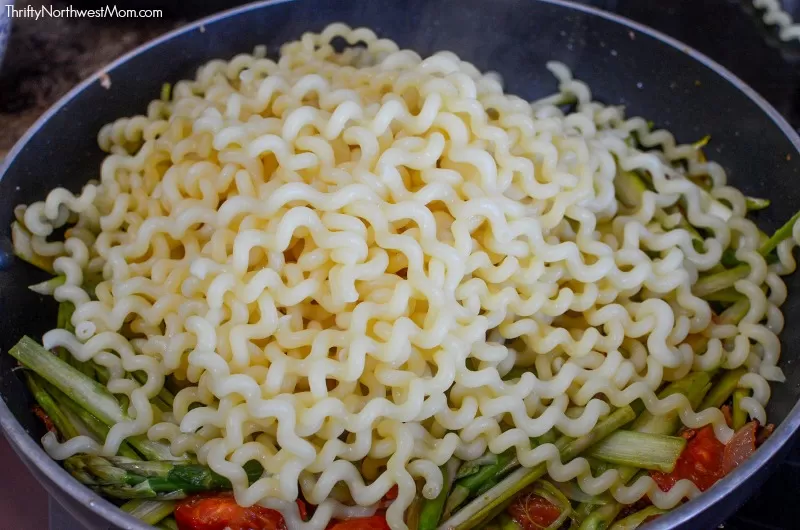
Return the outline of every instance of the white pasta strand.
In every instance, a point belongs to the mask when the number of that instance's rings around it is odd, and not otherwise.
[[[779,0],[752,0],[753,6],[758,9],[763,11],[762,18],[765,24],[769,26],[776,26],[778,29],[778,36],[783,41],[800,40],[800,25],[796,23],[790,14],[784,10]]]
[[[777,249],[779,262],[770,266],[758,252],[760,232],[745,216],[744,196],[729,186],[723,168],[640,118],[593,101],[590,89],[559,62],[547,65],[559,81],[559,93],[532,104],[503,93],[501,81],[446,51],[424,58],[364,29],[336,24],[283,46],[277,63],[258,51],[203,65],[194,79],[175,83],[171,100],[152,102],[146,115],[120,119],[100,130],[97,141],[108,154],[95,181],[76,194],[57,188],[44,201],[19,209],[14,230],[19,252],[46,257],[67,281],[52,294],[77,306],[71,320],[77,331],[52,330],[44,336],[45,348],[62,346],[80,361],[93,360],[110,370],[109,389],[130,399],[129,416],[113,427],[102,447],[84,440],[44,444],[55,458],[88,451],[113,454],[126,437],[143,434],[169,442],[175,455],[188,452],[231,481],[238,503],[280,508],[292,528],[323,529],[331,517],[368,516],[394,485],[399,494],[386,513],[390,528],[401,529],[420,480],[424,497],[435,498],[444,483],[439,468],[453,456],[468,459],[513,448],[524,467],[545,463],[554,481],[576,480],[592,496],[607,491],[626,504],[647,495],[663,509],[699,492],[686,481],[663,493],[649,477],[624,486],[614,470],[594,478],[584,458],[562,463],[554,444],[531,447],[530,439],[554,431],[575,438],[588,433],[613,409],[640,400],[653,415],[676,411],[687,428],[711,424],[722,441],[733,435],[719,409],[693,411],[685,395],[657,398],[658,388],[695,370],[748,367],[739,386],[752,394],[741,403],[750,416],[764,422],[770,381],[781,381],[779,340],[786,289],[779,276],[795,270],[792,251],[800,232]],[[734,286],[749,302],[748,314],[737,324],[719,324],[707,302],[691,293],[698,276],[716,266],[727,248],[751,268]],[[653,181],[635,210],[615,198],[615,181],[624,170],[644,173]],[[169,375],[186,383],[160,422],[150,403]],[[293,502],[300,493],[318,507],[312,520],[302,523]],[[250,486],[242,466],[252,459],[264,465],[264,475]],[[699,246],[678,212],[679,205],[690,223],[709,234]],[[52,244],[44,238],[70,221],[64,243]],[[343,482],[356,506],[347,506],[334,497]],[[336,53],[331,40],[365,45]],[[125,376],[135,370],[148,374],[143,386]],[[100,273],[103,279],[90,294],[83,283]],[[514,366],[528,368],[518,379],[503,379]],[[708,193],[695,183],[704,177],[713,185]],[[558,105],[578,101],[568,113]],[[705,352],[691,347],[701,337]]]

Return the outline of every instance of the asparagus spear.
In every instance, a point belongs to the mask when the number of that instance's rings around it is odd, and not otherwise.
[[[734,431],[737,431],[743,427],[747,422],[747,413],[741,406],[741,400],[748,395],[746,389],[736,389],[733,393],[732,422]]]
[[[163,83],[161,88],[160,97],[161,100],[166,102],[170,101],[171,97],[172,89],[172,85],[169,83]]]
[[[499,456],[488,451],[485,454],[478,458],[470,461],[465,462],[460,466],[456,475],[456,480],[478,473],[482,467],[489,465],[496,465]]]
[[[732,286],[739,280],[746,278],[750,272],[750,268],[748,264],[743,264],[731,269],[726,269],[721,272],[699,278],[692,288],[693,293],[698,297],[704,298],[711,294]]]
[[[618,171],[614,181],[616,195],[620,202],[626,206],[632,208],[638,207],[641,203],[642,197],[647,188],[647,186],[637,173],[630,171]]]
[[[54,273],[53,266],[53,258],[39,255],[34,252],[31,247],[31,240],[33,236],[21,222],[16,221],[11,224],[11,235],[14,253],[17,257],[42,270],[52,274]]]
[[[156,397],[151,400],[164,412],[171,412],[174,401],[174,396],[166,387],[162,387]],[[133,378],[143,386],[146,382],[147,377],[145,372],[137,371],[132,373]]]
[[[572,521],[568,530],[578,530],[583,521],[600,505],[583,502],[573,509],[571,517]]]
[[[55,402],[52,395],[47,392],[43,385],[43,381],[34,374],[25,372],[25,378],[27,385],[36,401],[51,421],[63,440],[67,440],[79,435],[78,431],[72,423]]]
[[[746,196],[745,199],[746,209],[749,211],[756,211],[761,210],[767,208],[770,204],[770,200],[759,198]]]
[[[57,318],[57,328],[70,330],[74,331],[71,325],[71,318],[75,308],[73,304],[69,302],[61,302],[58,307]],[[58,347],[55,351],[58,357],[63,361],[70,362],[70,353],[63,347]]]
[[[88,432],[96,438],[101,441],[105,440],[110,428],[93,415],[78,405],[71,399],[62,392],[48,383],[44,382],[45,387],[48,391],[57,401],[61,405],[78,419],[86,428]],[[134,459],[140,458],[139,454],[134,451],[127,441],[121,444],[118,450],[117,455]]]
[[[65,460],[64,467],[78,480],[112,497],[122,499],[154,499],[173,500],[183,498],[189,494],[198,492],[229,489],[232,487],[228,479],[201,465],[160,461],[158,462],[135,460],[122,457],[104,457],[89,455],[75,455]],[[250,481],[255,481],[263,475],[263,469],[258,462],[252,461],[245,464],[244,469]]]
[[[619,430],[592,447],[588,454],[598,459],[615,464],[632,466],[637,468],[671,472],[674,468],[676,463],[686,444],[685,438],[623,430]]]
[[[612,523],[622,509],[622,505],[618,503],[609,503],[609,504],[601,506],[590,513],[583,521],[579,527],[579,530],[604,530]]]
[[[484,484],[501,474],[503,470],[507,469],[509,463],[516,460],[513,449],[511,449],[497,456],[493,463],[480,467],[478,471],[458,480],[452,490],[452,492],[447,498],[447,502],[444,509],[444,517],[447,517],[464,502],[471,497],[477,494]]]
[[[671,383],[658,394],[659,399],[663,399],[673,394],[680,393],[687,397],[693,409],[696,409],[708,392],[710,387],[710,376],[704,372],[694,372],[680,380]],[[656,416],[645,409],[630,426],[630,430],[642,433],[669,435],[675,434],[680,427],[681,421],[677,410],[664,415]],[[622,508],[618,502],[612,502],[608,505],[617,505],[616,512],[611,508],[594,514],[594,518],[589,520],[587,528],[605,528],[605,526],[598,526],[604,521],[610,523]],[[621,466],[617,468],[619,480],[622,484],[626,484],[641,470],[631,466]],[[591,508],[582,503],[577,510],[581,512],[590,511]],[[606,521],[607,517],[613,513],[613,517]]]
[[[44,295],[52,295],[56,288],[62,285],[66,282],[66,276],[62,275],[58,275],[48,280],[35,284],[29,286],[29,289],[39,294]]]
[[[539,480],[534,485],[532,493],[544,499],[560,510],[560,516],[546,528],[556,530],[561,528],[572,513],[572,505],[568,498],[558,489],[552,484],[545,480]]]
[[[738,385],[740,378],[748,372],[743,367],[738,369],[727,371],[717,381],[700,406],[700,410],[704,410],[708,408],[719,408],[729,399]]]
[[[697,406],[709,390],[710,376],[704,372],[694,372],[682,379],[671,383],[658,394],[659,399],[664,399],[671,395],[679,393],[685,395],[689,400],[693,408]],[[655,416],[646,410],[631,424],[631,430],[636,432],[666,435],[673,435],[678,429],[681,421],[677,410],[661,416]]]
[[[130,514],[148,524],[155,525],[173,513],[176,503],[173,501],[156,501],[144,499],[133,499],[120,506],[120,509]]]
[[[419,521],[419,530],[434,530],[437,526],[442,516],[443,509],[457,472],[460,462],[457,458],[452,458],[441,468],[444,478],[444,484],[440,493],[435,499],[423,501]]]
[[[734,303],[742,299],[743,295],[732,287],[727,288],[711,293],[703,298],[708,302],[713,302]]]
[[[78,405],[109,426],[121,422],[130,420],[118,401],[106,388],[97,381],[87,376],[49,352],[31,338],[24,336],[9,352],[18,361],[64,393]],[[186,457],[177,458],[173,456],[168,445],[150,440],[140,435],[128,439],[129,443],[147,460],[186,460]]]
[[[418,494],[415,497],[405,514],[405,521],[409,530],[419,530],[419,526],[422,507],[427,501],[424,497]],[[419,484],[417,490],[419,492]]]
[[[643,524],[647,522],[649,518],[667,513],[666,511],[653,506],[649,506],[623,519],[614,523],[609,530],[634,530],[638,528]]]
[[[67,330],[74,334],[75,329],[71,322],[71,318],[75,310],[74,306],[71,302],[65,301],[59,304],[58,315],[58,328]],[[65,348],[59,347],[59,358],[68,362],[74,367],[90,378],[95,379],[95,374],[93,367],[93,363],[80,361],[70,355]]]
[[[792,236],[794,226],[800,218],[800,211],[798,211],[782,226],[759,248],[759,253],[766,257],[771,252],[783,241]]]
[[[738,324],[743,319],[750,307],[749,299],[745,298],[741,298],[723,312],[719,317],[719,322],[725,324]]]
[[[165,530],[179,530],[179,529],[175,520],[174,517],[168,517],[159,523],[156,527]]]
[[[440,525],[439,530],[468,530],[476,527],[484,521],[490,519],[498,514],[512,501],[516,494],[543,476],[547,472],[546,461],[531,468],[519,468],[487,492],[474,500],[448,520]],[[568,461],[574,459],[589,447],[605,438],[615,431],[632,421],[636,415],[631,406],[625,406],[616,410],[599,422],[591,433],[575,439],[563,436],[557,440],[555,444],[559,451],[562,461]]]
[[[516,522],[509,516],[506,514],[501,514],[497,521],[495,528],[498,530],[523,530],[523,527]]]
[[[25,336],[8,352],[21,363],[35,372],[67,395],[82,407],[91,412],[106,424],[112,425],[129,419],[115,398],[106,388],[96,381],[87,377],[73,367],[63,362],[29,337]]]
[[[714,274],[703,277],[698,280],[693,287],[694,294],[700,298],[704,298],[715,292],[732,286],[737,281],[746,277],[750,271],[750,266],[744,263],[733,268]],[[766,259],[774,249],[783,241],[792,236],[792,232],[794,225],[800,218],[800,212],[797,212],[794,216],[776,231],[757,251]]]

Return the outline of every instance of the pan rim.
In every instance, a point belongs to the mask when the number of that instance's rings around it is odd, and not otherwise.
[[[8,407],[4,399],[0,399],[0,426],[13,447],[27,465],[34,466],[61,490],[63,494],[88,507],[93,513],[109,522],[130,530],[146,530],[152,528],[119,509],[110,502],[75,480],[55,461],[50,458],[35,439],[27,433]],[[650,524],[653,530],[665,530],[687,522],[696,514],[712,508],[758,473],[762,466],[773,460],[797,434],[800,427],[800,401],[792,409],[754,456],[706,492]],[[736,88],[760,108],[800,153],[800,137],[783,116],[765,99],[737,76],[709,57],[689,46],[659,31],[619,15],[597,8],[576,3],[571,0],[535,0],[541,3],[553,5],[601,18],[645,35],[673,48],[709,69]],[[24,147],[46,122],[70,101],[94,83],[99,83],[106,74],[135,57],[168,41],[222,20],[276,5],[303,0],[262,0],[212,14],[175,29],[145,43],[98,70],[64,95],[36,120],[11,149],[0,167],[0,181]]]

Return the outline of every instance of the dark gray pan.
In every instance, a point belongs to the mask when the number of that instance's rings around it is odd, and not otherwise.
[[[97,75],[78,86],[44,115],[10,153],[0,175],[0,351],[5,352],[23,334],[38,336],[55,323],[55,304],[27,290],[26,286],[42,279],[42,274],[9,257],[9,229],[14,205],[42,199],[53,186],[66,186],[74,190],[96,175],[103,155],[96,146],[96,134],[102,125],[117,118],[143,112],[148,102],[159,94],[162,83],[190,77],[199,65],[213,58],[227,58],[265,42],[273,55],[280,44],[337,20],[369,28],[423,54],[449,49],[483,69],[497,70],[505,79],[507,90],[531,100],[555,91],[555,82],[543,66],[547,60],[562,60],[590,85],[597,99],[609,103],[626,105],[630,115],[642,115],[673,131],[681,141],[693,141],[709,133],[714,138],[708,153],[728,170],[733,183],[751,194],[771,199],[774,205],[757,220],[764,230],[772,230],[800,206],[798,180],[800,139],[776,111],[750,88],[707,57],[661,34],[627,20],[586,7],[559,1],[493,0],[298,0],[254,4],[216,15],[162,37],[115,62],[106,69],[112,87],[103,89]],[[760,486],[774,466],[779,464],[800,422],[800,408],[796,407],[800,386],[796,347],[800,341],[798,275],[789,280],[790,298],[785,307],[786,328],[783,334],[785,384],[773,386],[773,396],[768,410],[771,420],[780,424],[773,436],[749,461],[702,496],[651,524],[653,529],[679,528],[695,530],[713,527],[729,515]],[[0,423],[16,451],[46,488],[78,518],[92,528],[145,528],[138,522],[75,481],[40,449],[41,427],[30,412],[31,398],[13,370],[16,365],[8,355],[0,355]]]

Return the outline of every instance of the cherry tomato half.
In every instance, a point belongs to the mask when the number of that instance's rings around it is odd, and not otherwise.
[[[346,520],[347,521],[335,521],[330,523],[326,530],[390,530],[387,521],[383,515],[375,515],[370,517]]]
[[[508,508],[508,512],[512,519],[525,530],[541,530],[550,526],[558,519],[561,514],[561,510],[556,506],[546,499],[531,492],[518,496]]]
[[[683,436],[688,438],[688,443],[678,460],[674,469],[671,473],[651,472],[651,476],[662,491],[669,491],[679,480],[687,479],[693,482],[701,491],[705,491],[724,476],[722,464],[725,446],[717,440],[712,427],[708,425],[697,431],[685,431]]]
[[[180,530],[286,530],[286,525],[282,515],[277,511],[256,505],[249,507],[238,506],[232,493],[219,493],[193,496],[179,502],[175,510],[175,519]],[[303,501],[297,500],[301,516],[306,520],[306,507]]]

